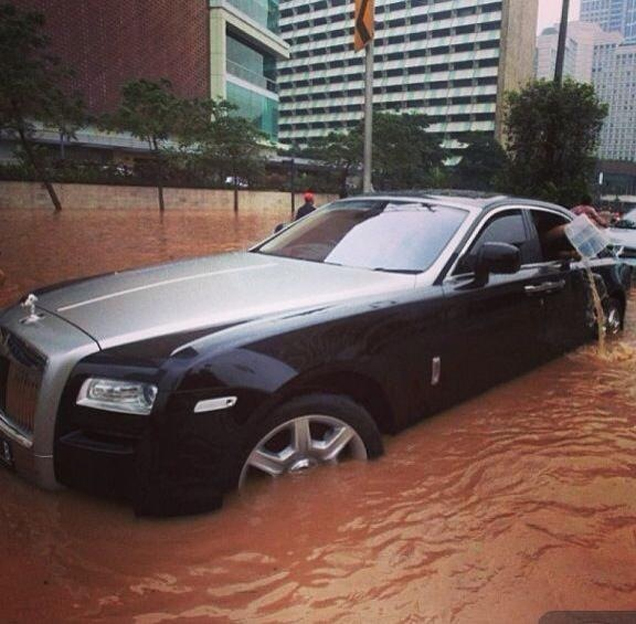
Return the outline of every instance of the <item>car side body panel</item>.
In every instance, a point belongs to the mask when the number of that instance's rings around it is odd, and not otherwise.
[[[77,463],[77,448],[89,444],[98,432],[107,440],[116,441],[123,433],[134,436],[135,431],[110,424],[110,430],[89,431],[80,409],[71,402],[84,378],[105,367],[112,354],[111,375],[158,382],[161,394],[154,411],[139,428],[137,440],[129,440],[128,454],[136,455],[142,488],[147,494],[153,489],[150,484],[161,484],[162,493],[152,495],[173,500],[181,489],[225,491],[234,485],[237,474],[236,457],[240,456],[247,432],[278,404],[292,396],[311,391],[333,391],[334,385],[341,384],[342,391],[372,403],[368,406],[385,432],[398,431],[441,405],[441,387],[431,386],[432,360],[441,348],[440,337],[444,334],[443,291],[439,286],[399,293],[386,300],[375,298],[280,318],[254,321],[252,328],[233,328],[183,344],[156,369],[134,370],[123,365],[119,349],[107,350],[88,358],[76,368],[64,409],[59,415],[58,476],[61,482],[81,487],[71,467]],[[194,412],[198,402],[226,396],[238,397],[234,408],[198,414]],[[89,482],[84,489],[116,490],[115,486],[100,488]],[[78,429],[84,430],[84,439],[71,438]],[[144,361],[143,353],[136,349],[140,362]],[[145,346],[152,353],[151,340]],[[113,450],[123,454],[124,448]]]
[[[47,457],[50,482],[106,494],[129,496],[140,513],[178,514],[200,511],[218,506],[224,493],[235,487],[250,437],[279,406],[300,395],[322,393],[347,395],[366,409],[383,433],[392,433],[592,338],[589,287],[582,262],[523,262],[518,272],[486,275],[485,282],[454,270],[484,226],[500,212],[538,207],[570,219],[566,210],[547,204],[497,198],[490,200],[456,200],[467,217],[433,265],[417,275],[347,267],[255,253],[222,255],[81,281],[59,290],[42,289],[39,309],[45,317],[41,325],[23,325],[23,311],[15,307],[0,317],[0,326],[40,347],[53,366],[46,372],[56,385],[41,386],[35,441],[39,453]],[[108,412],[76,404],[79,390],[88,377],[147,383],[158,387],[158,396],[149,415]],[[609,257],[591,262],[603,298],[614,297],[624,306],[630,270]],[[525,216],[518,258],[509,241],[502,241],[516,261],[528,254],[524,245],[538,235]],[[45,330],[54,326],[75,345],[65,356]],[[425,201],[421,210],[435,214]]]

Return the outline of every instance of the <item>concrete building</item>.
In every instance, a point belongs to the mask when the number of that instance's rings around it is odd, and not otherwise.
[[[624,36],[627,43],[636,43],[636,0],[581,0],[580,19],[584,21],[597,23],[606,31],[618,31]]]
[[[275,82],[277,61],[289,57],[289,47],[278,35],[278,0],[37,0],[12,0],[17,9],[41,12],[45,18],[45,31],[50,38],[50,52],[61,59],[64,65],[74,70],[71,86],[82,93],[90,113],[98,114],[114,110],[118,105],[121,87],[130,80],[168,78],[175,93],[183,98],[223,96],[237,105],[240,113],[252,119],[274,139],[277,133],[278,103]],[[92,148],[146,149],[143,145],[131,138],[106,136],[95,129],[85,129],[79,132],[77,144]],[[42,139],[59,140],[44,133]]]
[[[260,128],[272,137],[276,137],[278,130],[279,102],[276,80],[278,62],[289,57],[289,47],[279,35],[279,0],[209,0],[210,14],[210,93],[212,97],[223,97],[238,105],[240,115],[257,121]]]
[[[447,145],[454,146],[464,133],[474,131],[498,133],[503,92],[514,88],[532,77],[537,0],[376,0],[376,32],[374,62],[374,108],[427,114],[432,124],[430,130],[443,137]],[[362,117],[364,81],[364,53],[353,52],[353,3],[345,0],[281,0],[281,34],[291,47],[291,59],[279,63],[280,125],[279,139],[283,142],[305,142],[309,139],[355,126]]]
[[[599,158],[606,160],[623,160],[636,162],[636,45],[603,44],[595,47],[592,75],[592,82],[600,99],[608,104],[608,116],[602,128]]]
[[[607,33],[597,24],[577,21],[568,23],[568,28],[564,62],[564,76],[570,77],[581,82],[592,82],[592,72],[594,60],[594,50],[596,45],[609,44],[619,45],[624,39],[618,32]],[[537,48],[535,66],[535,73],[537,78],[550,80],[554,78],[558,45],[559,29],[558,25],[544,29],[537,39]]]

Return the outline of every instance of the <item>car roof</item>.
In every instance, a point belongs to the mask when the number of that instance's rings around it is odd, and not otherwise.
[[[437,205],[443,205],[466,209],[472,212],[479,212],[508,205],[540,207],[558,211],[565,215],[572,215],[565,207],[543,201],[485,192],[453,189],[446,190],[442,189],[424,190],[385,192],[376,192],[357,195],[335,201],[354,201],[363,198],[368,198],[384,200],[393,200],[397,199],[404,200],[415,199],[433,202]]]

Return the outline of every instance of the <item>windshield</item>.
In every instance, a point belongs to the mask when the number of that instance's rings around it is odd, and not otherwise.
[[[387,271],[416,273],[428,269],[448,243],[468,214],[465,210],[420,202],[361,199],[352,201],[335,202],[317,210],[294,224],[255,250],[259,253],[333,264]]]

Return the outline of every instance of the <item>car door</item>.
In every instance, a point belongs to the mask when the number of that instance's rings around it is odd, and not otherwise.
[[[460,251],[458,260],[444,281],[444,290],[447,303],[447,330],[448,342],[442,367],[442,377],[448,401],[453,402],[475,393],[531,367],[541,358],[541,347],[538,340],[544,332],[543,296],[560,289],[561,283],[550,276],[546,279],[540,266],[541,252],[536,236],[529,228],[522,208],[507,207],[496,209],[485,216],[482,223],[473,233]],[[486,285],[478,285],[474,278],[473,265],[480,248],[485,242],[501,242],[516,246],[520,250],[521,268],[517,273],[500,275],[491,274]]]
[[[526,210],[528,226],[533,236],[538,240],[541,251],[541,262],[537,265],[538,273],[536,284],[533,285],[534,291],[541,302],[544,322],[544,331],[538,338],[547,357],[552,357],[568,350],[581,343],[589,334],[591,303],[588,279],[581,261],[574,261],[573,250],[562,229],[570,220],[558,211],[542,207],[537,207]],[[556,238],[549,235],[557,231]]]

